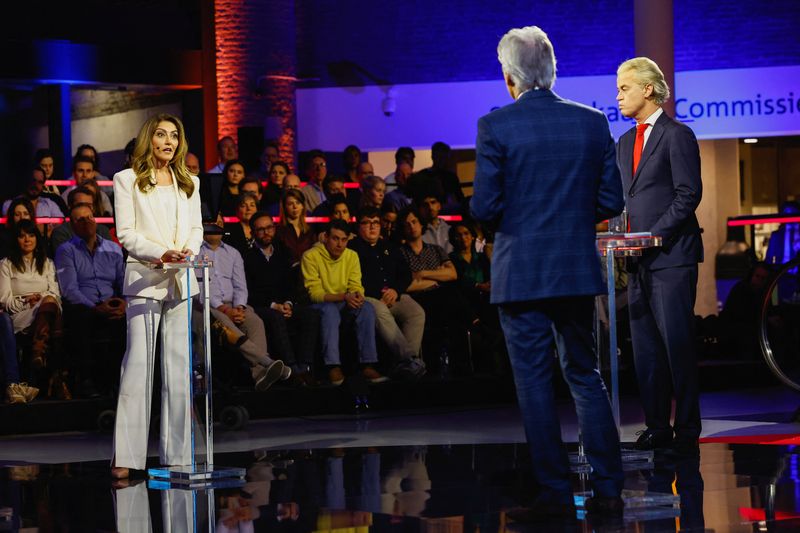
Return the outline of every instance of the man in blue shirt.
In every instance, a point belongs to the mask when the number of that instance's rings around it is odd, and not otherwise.
[[[213,268],[210,273],[209,293],[211,308],[212,327],[216,332],[221,343],[235,347],[249,363],[256,390],[263,391],[279,380],[287,380],[291,375],[291,368],[269,357],[264,323],[251,306],[247,305],[248,293],[242,256],[236,249],[222,242],[222,228],[215,223],[205,224],[204,239],[198,255],[206,257],[213,262]],[[202,306],[196,305],[194,316],[194,331],[202,331]],[[198,279],[202,284],[202,278],[198,275]]]
[[[79,383],[77,392],[79,396],[94,397],[98,396],[95,381],[108,386],[118,374],[113,369],[118,367],[119,360],[110,361],[106,355],[101,359],[94,349],[97,345],[93,341],[98,338],[98,332],[108,333],[108,337],[114,348],[113,353],[121,354],[124,348],[125,334],[125,300],[121,297],[124,274],[124,266],[122,250],[116,243],[97,235],[97,227],[91,207],[85,204],[77,204],[70,210],[70,221],[74,236],[58,248],[55,258],[58,279],[64,303],[64,316],[67,327]]]

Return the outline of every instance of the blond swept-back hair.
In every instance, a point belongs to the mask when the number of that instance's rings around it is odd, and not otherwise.
[[[136,139],[135,145],[131,162],[131,167],[137,176],[136,185],[141,192],[148,193],[154,189],[155,184],[152,180],[155,170],[155,160],[153,155],[152,140],[158,125],[163,121],[169,122],[176,126],[179,138],[177,149],[169,165],[177,181],[178,187],[186,193],[187,197],[191,197],[196,188],[185,163],[185,157],[188,151],[188,146],[183,125],[179,118],[170,114],[162,113],[150,117],[143,125]]]
[[[652,60],[646,57],[637,57],[623,62],[617,69],[618,76],[624,72],[629,71],[633,71],[635,78],[643,89],[647,85],[652,85],[653,89],[652,98],[655,104],[661,105],[669,99],[670,95],[670,90],[663,73],[656,63]]]

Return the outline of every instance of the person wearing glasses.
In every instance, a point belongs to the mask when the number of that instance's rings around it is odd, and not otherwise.
[[[358,254],[362,275],[362,281],[367,302],[375,308],[377,332],[392,353],[391,375],[399,379],[415,379],[425,375],[425,367],[420,358],[420,353],[425,323],[425,311],[405,290],[411,283],[411,272],[398,247],[390,241],[381,238],[381,222],[380,211],[374,207],[364,207],[357,216],[358,232],[357,237],[351,240],[348,246]]]

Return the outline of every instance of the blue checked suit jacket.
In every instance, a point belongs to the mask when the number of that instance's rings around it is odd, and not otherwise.
[[[605,115],[598,110],[561,98],[549,90],[530,90],[513,102],[478,119],[477,164],[471,210],[476,219],[493,224],[496,228],[492,265],[491,302],[497,304],[561,297],[599,294],[605,292],[595,241],[595,223],[620,214],[624,205],[620,173],[617,165],[615,146]]]

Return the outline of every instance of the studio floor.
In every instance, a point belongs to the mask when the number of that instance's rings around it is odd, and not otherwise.
[[[800,531],[800,425],[792,421],[800,396],[778,386],[770,388],[704,393],[701,399],[704,429],[699,458],[673,459],[656,454],[654,462],[626,465],[626,496],[632,498],[622,521],[590,524],[579,509],[575,521],[528,524],[513,523],[505,511],[523,504],[530,495],[529,456],[516,406],[506,405],[464,409],[449,408],[251,421],[242,431],[216,431],[216,465],[245,467],[248,479],[244,488],[197,492],[150,488],[146,480],[132,480],[128,487],[113,489],[108,475],[111,435],[94,432],[42,434],[0,438],[0,531],[533,531]],[[631,442],[642,425],[636,398],[622,398],[622,440]],[[565,442],[577,441],[576,419],[569,404],[561,406]],[[649,503],[639,497],[646,492],[678,496],[679,503]],[[575,473],[574,486],[577,496],[587,489],[582,475]]]

